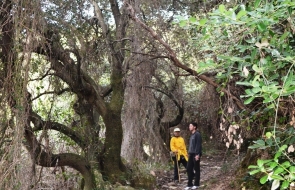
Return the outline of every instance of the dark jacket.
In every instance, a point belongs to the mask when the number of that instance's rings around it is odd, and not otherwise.
[[[195,133],[190,136],[189,145],[188,153],[190,154],[194,154],[197,155],[202,156],[202,140],[201,135],[197,130]]]

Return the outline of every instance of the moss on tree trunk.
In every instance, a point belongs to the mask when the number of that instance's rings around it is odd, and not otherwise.
[[[125,167],[122,162],[120,154],[123,135],[122,125],[121,120],[121,112],[109,112],[104,118],[105,126],[106,124],[106,129],[105,150],[103,158],[103,174],[107,179],[108,180],[112,182],[117,181],[124,178]]]

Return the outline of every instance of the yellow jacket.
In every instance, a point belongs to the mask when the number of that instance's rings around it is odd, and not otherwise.
[[[177,156],[177,160],[180,160],[180,156],[183,155],[187,162],[188,160],[188,156],[185,143],[184,139],[181,137],[172,137],[170,141],[170,148],[172,152],[176,152],[176,151],[178,152]]]

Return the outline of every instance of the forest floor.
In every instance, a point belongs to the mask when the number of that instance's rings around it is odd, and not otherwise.
[[[204,190],[236,190],[241,189],[240,185],[234,182],[235,172],[243,158],[243,154],[236,155],[236,154],[229,152],[225,150],[218,150],[214,149],[209,152],[204,152],[201,161],[201,178],[200,183],[201,187],[197,189]],[[180,171],[180,183],[175,183],[173,179],[173,167],[167,171],[162,171],[161,173],[157,173],[157,189],[166,190],[172,189],[177,190],[183,190],[187,185],[187,177],[185,168],[181,164]],[[171,162],[171,166],[173,165]]]

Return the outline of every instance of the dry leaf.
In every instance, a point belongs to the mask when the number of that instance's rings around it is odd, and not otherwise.
[[[288,153],[293,152],[294,152],[294,148],[293,145],[290,145],[288,148]]]
[[[156,176],[155,172],[151,170],[150,173],[151,175]]]
[[[249,75],[249,71],[244,65],[243,70],[243,74],[247,77]]]
[[[254,44],[260,49],[263,47],[268,47],[269,45],[268,41],[266,40],[268,39],[262,39],[261,43],[257,42]]]
[[[233,111],[233,110],[230,106],[228,109],[228,113],[232,113]]]

